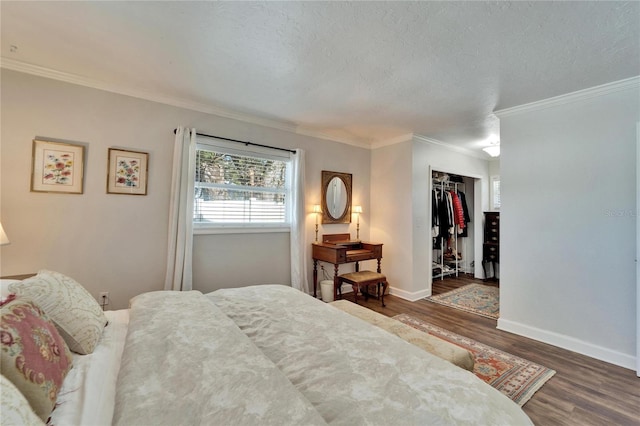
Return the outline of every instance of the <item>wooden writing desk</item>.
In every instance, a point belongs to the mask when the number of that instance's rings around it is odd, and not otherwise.
[[[340,264],[351,263],[355,262],[355,270],[359,271],[359,261],[377,259],[377,272],[381,273],[382,243],[370,243],[350,240],[350,234],[326,234],[322,236],[322,242],[312,243],[313,272],[313,296],[317,297],[317,265],[318,261],[322,261],[334,264],[334,301],[337,297],[338,272]]]

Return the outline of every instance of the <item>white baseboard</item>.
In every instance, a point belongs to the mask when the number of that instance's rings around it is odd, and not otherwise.
[[[497,329],[509,332],[565,349],[632,370],[635,370],[636,360],[634,356],[626,354],[606,348],[568,336],[526,325],[505,319],[499,318],[497,325]]]
[[[427,289],[416,292],[408,292],[404,290],[390,286],[389,289],[389,294],[396,296],[409,301],[416,301],[422,299],[431,295],[430,291]]]

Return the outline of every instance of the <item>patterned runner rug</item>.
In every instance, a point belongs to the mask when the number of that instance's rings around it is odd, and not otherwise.
[[[522,407],[556,372],[545,367],[481,343],[469,338],[459,335],[405,314],[400,314],[393,317],[393,318],[417,329],[435,336],[468,350],[473,354],[475,363],[473,373],[484,381],[500,391]]]
[[[499,288],[480,284],[469,284],[448,292],[433,296],[427,297],[426,300],[447,306],[493,319],[499,319]]]

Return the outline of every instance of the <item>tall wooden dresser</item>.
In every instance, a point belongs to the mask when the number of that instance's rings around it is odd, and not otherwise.
[[[490,279],[497,280],[496,270],[496,266],[499,262],[500,222],[500,212],[484,212],[484,232],[483,255],[482,265],[486,280]],[[491,279],[487,274],[487,264],[492,263],[492,275]]]

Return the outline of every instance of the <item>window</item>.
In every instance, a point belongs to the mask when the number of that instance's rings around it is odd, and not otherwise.
[[[289,224],[290,182],[290,156],[281,156],[255,151],[247,151],[231,148],[222,143],[213,145],[198,143],[196,151],[195,193],[193,222],[196,228],[213,228],[230,227],[237,228],[284,227],[288,229]]]
[[[500,176],[491,176],[491,197],[492,209],[500,209],[501,202],[500,201]]]

